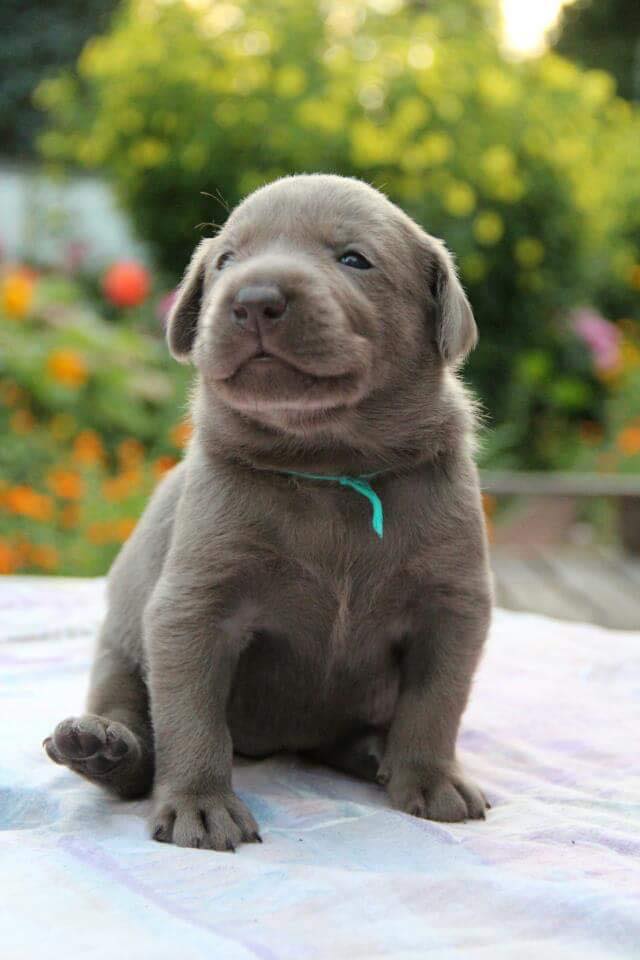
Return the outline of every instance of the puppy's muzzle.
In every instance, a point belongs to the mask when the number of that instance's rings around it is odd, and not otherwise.
[[[236,294],[231,305],[231,318],[235,325],[260,337],[271,330],[282,318],[287,308],[287,298],[279,287],[275,285],[249,285],[241,287]]]

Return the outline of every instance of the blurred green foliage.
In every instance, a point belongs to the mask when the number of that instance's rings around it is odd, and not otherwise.
[[[522,466],[565,464],[572,452],[561,436],[585,416],[598,418],[603,392],[562,319],[571,307],[590,301],[615,317],[638,315],[638,291],[632,282],[640,241],[640,118],[630,104],[615,97],[612,77],[601,71],[584,71],[553,54],[520,65],[504,58],[497,39],[497,6],[490,0],[443,0],[438,5],[398,0],[250,0],[215,3],[204,0],[130,0],[121,9],[109,34],[91,41],[80,56],[77,78],[68,73],[40,87],[39,101],[52,120],[41,146],[49,160],[107,170],[141,237],[150,244],[161,267],[177,276],[198,237],[197,223],[225,218],[225,210],[201,191],[220,196],[230,205],[264,182],[284,174],[324,169],[359,176],[379,186],[454,250],[480,325],[481,342],[467,369],[494,421],[503,424],[487,446],[487,456]]]
[[[0,573],[43,572],[90,575],[104,573],[138,518],[157,478],[175,463],[189,431],[179,422],[186,414],[186,390],[189,373],[169,358],[151,302],[137,312],[138,321],[147,313],[144,328],[106,320],[84,295],[81,279],[58,274],[38,275],[30,271],[9,270],[0,274],[0,510]]]
[[[559,53],[585,67],[606,70],[615,77],[619,94],[628,99],[640,100],[640,4],[635,0],[575,0],[562,8],[557,23],[552,32],[552,46]]]
[[[3,156],[22,157],[35,153],[35,138],[42,125],[42,114],[33,107],[32,100],[33,90],[42,79],[63,67],[73,68],[76,59],[87,40],[96,33],[106,29],[118,0],[4,0],[0,6],[0,140]]]

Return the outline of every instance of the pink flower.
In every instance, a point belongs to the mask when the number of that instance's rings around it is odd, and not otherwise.
[[[164,294],[157,304],[156,310],[158,319],[160,320],[163,326],[166,326],[167,317],[175,301],[177,294],[177,288]]]
[[[583,340],[590,350],[596,369],[600,371],[608,371],[614,369],[620,361],[620,348],[621,334],[617,327],[594,310],[589,308],[583,308],[574,312],[572,316],[572,326],[577,335]]]
[[[82,268],[86,261],[89,252],[89,248],[88,244],[80,240],[74,240],[68,244],[64,252],[64,267],[70,274],[75,274]]]

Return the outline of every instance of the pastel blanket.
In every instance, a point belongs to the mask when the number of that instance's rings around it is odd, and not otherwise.
[[[120,803],[46,760],[39,743],[61,717],[81,711],[96,628],[103,611],[103,581],[0,579],[0,956],[5,960],[81,960],[335,960],[455,960],[574,960],[640,959],[640,633],[619,633],[498,610],[461,734],[462,756],[494,804],[487,821],[456,825],[431,824],[391,810],[381,790],[289,757],[236,766],[234,784],[261,824],[264,844],[241,847],[235,855],[180,849],[152,842],[146,833],[147,802]]]

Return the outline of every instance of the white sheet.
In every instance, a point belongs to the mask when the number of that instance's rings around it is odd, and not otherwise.
[[[640,636],[498,611],[463,729],[462,754],[494,805],[487,822],[450,826],[421,821],[389,809],[382,790],[288,758],[237,766],[234,784],[260,821],[265,844],[244,846],[234,855],[180,849],[151,842],[146,833],[147,802],[120,803],[46,760],[39,743],[59,719],[82,710],[93,637],[102,612],[103,582],[0,578],[1,723],[0,728],[0,954],[3,960],[43,959],[140,960],[317,960],[387,958],[398,960],[505,960],[609,960],[640,957]]]

